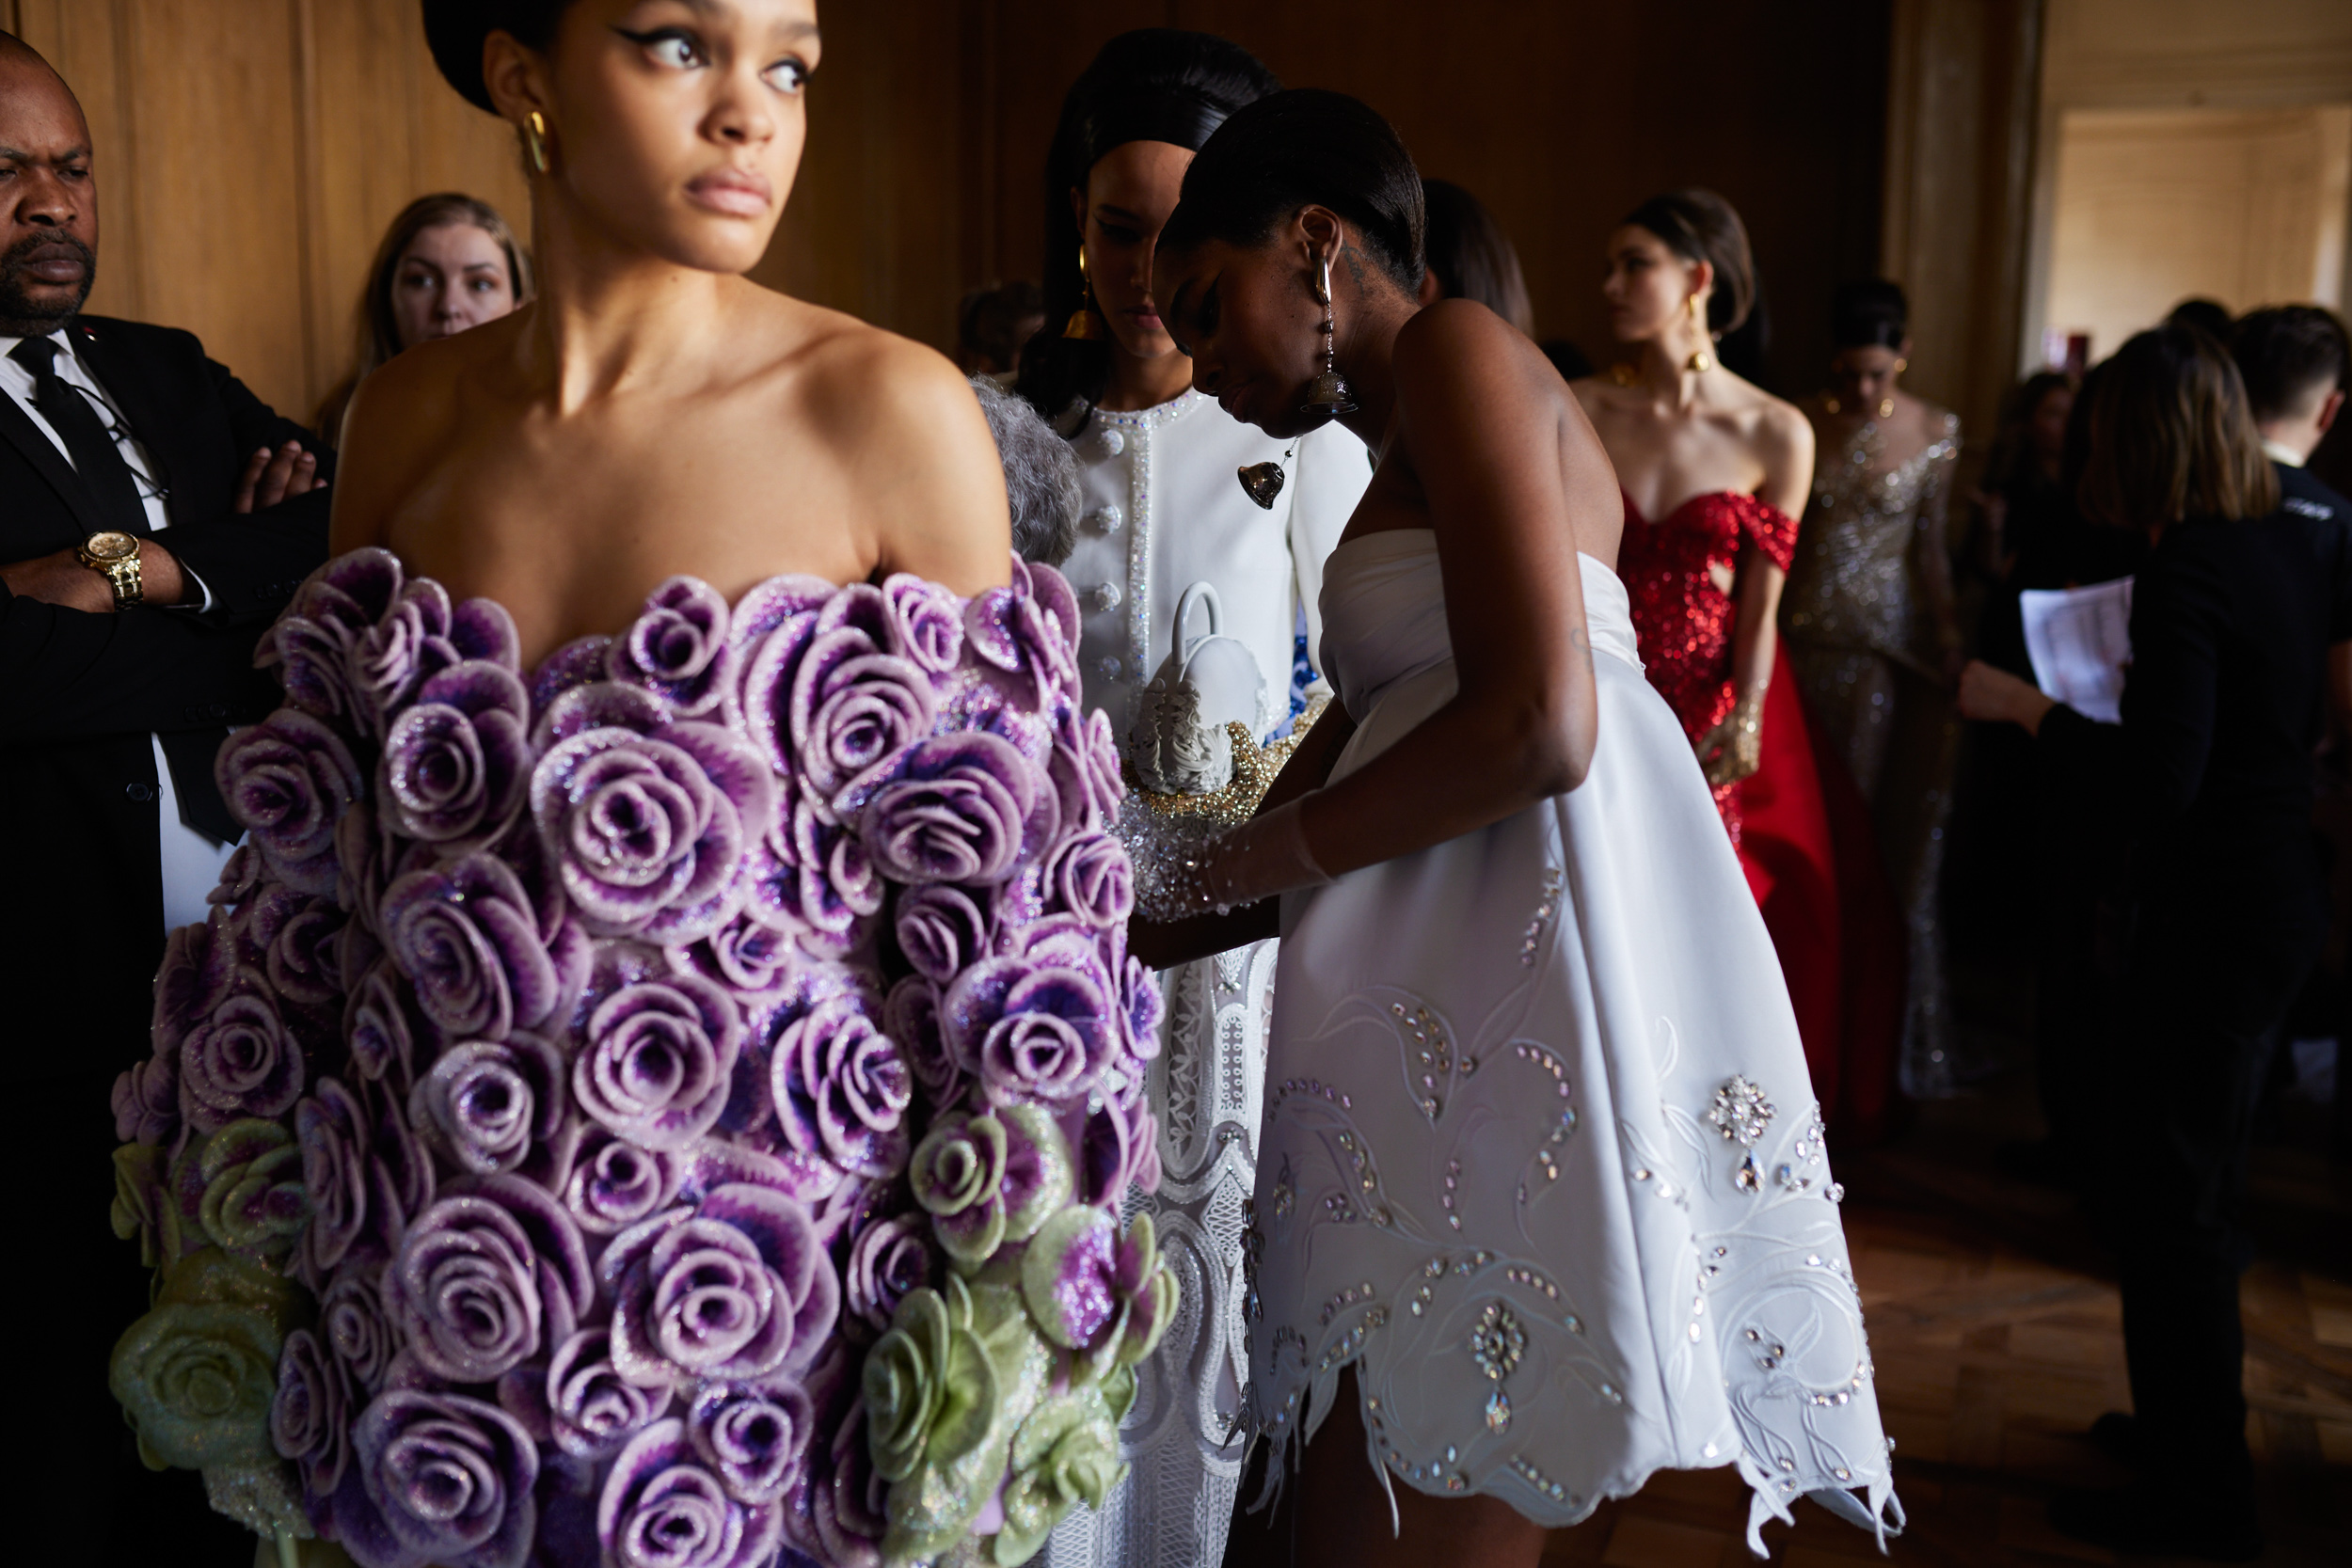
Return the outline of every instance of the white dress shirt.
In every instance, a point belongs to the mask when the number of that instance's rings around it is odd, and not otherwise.
[[[233,846],[216,846],[209,836],[184,824],[161,740],[150,736],[157,777],[159,840],[165,929],[203,921],[208,913],[207,895],[215,888]],[[61,328],[48,336],[60,348],[53,362],[59,378],[91,401],[132,472],[146,511],[151,531],[159,534],[170,525],[167,494],[154,479],[151,464],[112,400],[80,361],[68,333]],[[62,438],[34,406],[34,372],[9,356],[22,339],[0,335],[0,386],[72,466],[72,458]],[[183,562],[183,572],[202,597],[185,608],[199,610],[211,608],[211,593]]]

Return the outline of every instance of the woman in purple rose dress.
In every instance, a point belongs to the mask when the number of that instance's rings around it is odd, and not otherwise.
[[[119,1342],[111,1381],[151,1462],[201,1469],[215,1504],[295,1554],[315,1534],[368,1568],[520,1568],[528,1562],[695,1568],[925,1560],[957,1550],[1020,1563],[1078,1501],[1099,1504],[1119,1474],[1116,1430],[1175,1303],[1148,1218],[1120,1228],[1119,1198],[1152,1167],[1143,1082],[1160,1004],[1123,943],[1133,883],[1108,825],[1121,792],[1108,723],[1081,705],[1075,601],[1059,577],[1010,559],[1003,476],[971,392],[930,350],[748,283],[794,178],[818,39],[811,0],[746,0],[718,10],[587,0],[484,6],[427,0],[427,37],[453,87],[516,125],[531,175],[543,296],[522,313],[401,356],[359,387],[348,420],[330,560],[263,641],[285,704],[222,750],[219,781],[248,834],[202,924],[175,932],[158,984],[154,1055],[119,1083],[116,1228],[158,1268],[157,1304]]]

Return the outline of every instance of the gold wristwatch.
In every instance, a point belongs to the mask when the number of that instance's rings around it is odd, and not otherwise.
[[[76,550],[80,563],[103,575],[111,584],[116,609],[141,602],[143,593],[138,539],[122,531],[107,531],[90,534]]]

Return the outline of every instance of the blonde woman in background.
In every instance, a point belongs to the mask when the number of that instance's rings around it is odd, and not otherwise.
[[[340,445],[343,413],[358,382],[374,369],[420,341],[448,337],[505,315],[531,299],[533,292],[530,258],[500,213],[486,202],[461,193],[437,193],[413,200],[392,220],[372,261],[358,309],[355,369],[324,398],[310,422],[325,441]]]

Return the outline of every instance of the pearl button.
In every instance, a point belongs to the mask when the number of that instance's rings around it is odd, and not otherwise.
[[[1115,583],[1106,582],[1098,585],[1089,590],[1087,596],[1090,608],[1099,612],[1117,610],[1123,597],[1120,588]]]
[[[1117,504],[1106,504],[1090,515],[1089,523],[1095,531],[1104,534],[1116,533],[1122,526],[1124,520],[1121,509]]]
[[[1123,433],[1116,429],[1104,429],[1100,436],[1100,445],[1103,451],[1106,456],[1119,456],[1124,450],[1127,441]]]

